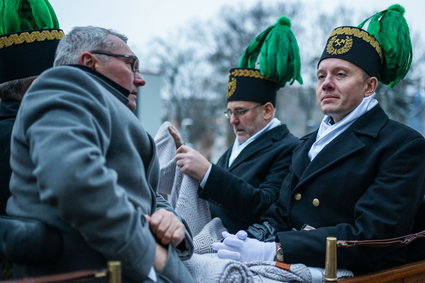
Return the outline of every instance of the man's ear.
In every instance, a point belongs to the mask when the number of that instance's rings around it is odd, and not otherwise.
[[[366,98],[375,92],[378,85],[378,79],[375,77],[369,77],[367,80],[365,95]]]
[[[264,105],[264,119],[269,120],[273,118],[274,113],[275,109],[272,103],[268,102],[265,104]]]
[[[96,65],[98,59],[91,53],[87,51],[82,53],[81,52],[79,59],[79,64],[90,68],[95,69]]]

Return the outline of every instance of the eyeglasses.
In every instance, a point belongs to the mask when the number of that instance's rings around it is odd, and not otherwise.
[[[118,54],[108,52],[104,51],[96,50],[92,50],[91,53],[96,54],[114,57],[123,58],[128,59],[133,61],[127,62],[130,66],[133,73],[140,73],[139,66],[139,62],[138,57],[132,55]]]
[[[224,112],[224,116],[228,119],[230,119],[232,115],[235,115],[236,117],[240,117],[244,115],[251,110],[252,110],[261,106],[263,106],[263,104],[257,104],[257,105],[250,108],[238,108],[233,111],[229,109],[226,109],[228,110]]]

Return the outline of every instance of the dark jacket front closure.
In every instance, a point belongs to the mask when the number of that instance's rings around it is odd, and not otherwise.
[[[284,124],[272,129],[265,133],[246,147],[239,155],[229,167],[228,163],[231,153],[231,149],[225,152],[216,165],[213,166],[207,182],[203,190],[201,191],[200,196],[208,200],[210,205],[212,216],[221,218],[226,228],[231,232],[236,232],[258,222],[259,218],[270,205],[277,200],[279,194],[279,190],[283,180],[289,172],[289,167],[293,150],[299,142],[299,139],[293,136]]]
[[[310,162],[307,154],[316,138],[317,132],[311,134],[302,139],[302,144],[294,150],[291,172],[282,185],[279,201],[269,209],[265,215],[264,220],[269,220],[278,228],[277,239],[284,247],[285,261],[289,263],[302,262],[310,266],[324,266],[326,236],[333,236],[341,240],[360,240],[390,238],[411,233],[416,212],[424,196],[425,184],[425,140],[420,134],[406,126],[389,119],[379,105],[361,117],[343,133],[331,142]],[[338,266],[361,273],[405,263],[404,252],[397,248],[372,249],[358,248],[338,248]],[[306,225],[314,227],[311,231],[302,230]]]

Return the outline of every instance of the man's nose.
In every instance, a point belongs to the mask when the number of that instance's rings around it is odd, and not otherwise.
[[[240,123],[239,122],[239,118],[233,113],[232,112],[230,119],[230,123],[235,125],[236,124]]]
[[[322,89],[325,90],[333,89],[334,87],[334,82],[331,76],[327,76],[324,80],[322,84]]]
[[[135,72],[134,85],[139,86],[137,87],[143,86],[147,83],[146,82],[141,75],[142,74],[136,73]]]

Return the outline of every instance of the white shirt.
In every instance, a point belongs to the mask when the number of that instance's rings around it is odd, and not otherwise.
[[[374,93],[369,96],[364,98],[360,104],[351,112],[341,120],[331,125],[332,118],[326,114],[320,125],[316,139],[309,151],[308,155],[311,161],[318,155],[323,148],[342,133],[360,117],[371,109],[379,103],[375,98],[376,94]]]

